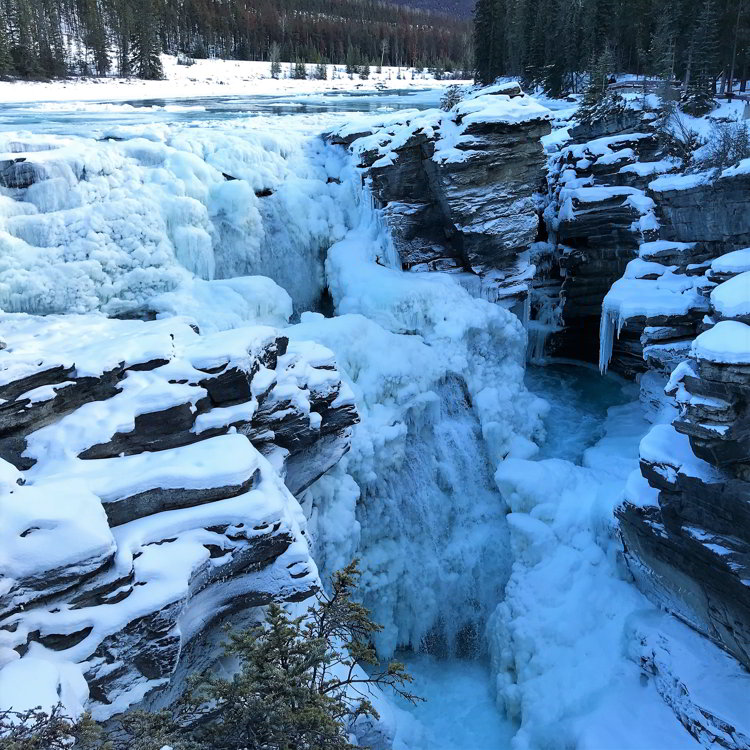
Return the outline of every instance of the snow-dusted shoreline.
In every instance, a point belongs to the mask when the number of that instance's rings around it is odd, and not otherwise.
[[[383,90],[395,90],[444,87],[457,83],[465,84],[471,81],[436,80],[432,74],[410,68],[384,67],[379,74],[374,66],[367,80],[363,80],[356,74],[351,78],[346,74],[344,65],[327,65],[328,78],[324,80],[305,79],[299,80],[289,77],[290,63],[282,63],[282,77],[275,79],[270,76],[270,63],[266,62],[209,59],[196,61],[192,66],[178,65],[175,56],[162,55],[165,80],[149,81],[136,78],[86,78],[50,81],[0,81],[0,104],[46,102],[101,101],[121,101],[145,99],[184,99],[215,96],[239,96],[258,95],[267,96],[300,95],[356,91],[362,94]],[[317,66],[307,64],[308,76],[313,76]]]

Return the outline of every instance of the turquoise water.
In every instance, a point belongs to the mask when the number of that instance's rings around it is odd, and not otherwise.
[[[34,132],[75,135],[81,133],[80,127],[97,128],[158,123],[201,124],[209,122],[224,122],[262,116],[314,115],[332,113],[394,111],[402,109],[424,109],[438,106],[442,89],[415,89],[397,89],[365,93],[354,91],[321,92],[295,96],[287,94],[283,96],[260,95],[199,97],[168,99],[138,99],[114,102],[53,102],[15,103],[0,105],[0,131],[17,130],[30,130]]]
[[[633,400],[632,384],[626,384],[614,376],[602,376],[595,368],[582,365],[554,363],[545,366],[528,365],[525,380],[528,389],[548,402],[551,407],[545,419],[546,439],[540,447],[538,458],[561,458],[580,464],[584,450],[602,438],[604,421],[609,407],[622,404]]]

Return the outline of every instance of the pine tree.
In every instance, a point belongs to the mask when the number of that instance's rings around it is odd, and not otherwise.
[[[505,5],[504,0],[477,0],[474,16],[474,40],[476,79],[479,83],[489,84],[504,72],[503,60],[504,54],[504,27]]]
[[[292,76],[295,79],[306,79],[307,75],[306,66],[304,62],[298,59],[295,64],[293,69]]]
[[[5,21],[1,16],[0,19],[0,79],[10,77],[16,73],[10,48],[10,42]]]
[[[372,645],[373,636],[383,628],[373,621],[369,611],[353,599],[360,573],[355,561],[332,577],[330,597],[320,593],[306,614],[293,619],[278,603],[269,604],[264,623],[230,634],[224,653],[239,667],[230,680],[205,673],[190,676],[185,693],[168,708],[153,713],[137,709],[115,717],[104,730],[87,716],[76,722],[65,716],[59,706],[48,714],[39,709],[21,714],[0,710],[0,736],[10,739],[9,750],[64,750],[73,746],[81,750],[151,750],[168,745],[176,750],[260,750],[356,750],[348,741],[352,723],[360,717],[380,718],[367,696],[378,687],[413,703],[422,700],[409,691],[412,678],[398,661],[381,666]],[[368,666],[366,674],[356,666]]]
[[[580,122],[587,123],[623,108],[623,104],[620,96],[609,91],[608,87],[610,77],[614,71],[616,63],[612,48],[608,44],[591,64],[588,84],[584,93],[583,99],[577,115]]]
[[[346,72],[351,79],[357,71],[358,63],[359,62],[354,48],[351,42],[348,46],[346,60]]]
[[[269,59],[271,63],[270,70],[271,77],[275,79],[279,78],[281,74],[280,51],[280,47],[277,42],[273,42],[269,49]]]
[[[12,38],[11,51],[15,71],[20,77],[30,79],[43,77],[43,73],[39,59],[39,50],[37,41],[36,26],[33,16],[33,10],[30,0],[17,0],[11,19]]]
[[[132,58],[132,68],[135,75],[142,79],[153,80],[164,79],[164,74],[160,56],[160,42],[157,30],[154,0],[138,0],[138,12],[134,14],[135,22],[135,27],[131,42]]]
[[[704,0],[699,16],[693,30],[689,51],[689,59],[685,82],[685,90],[682,107],[684,111],[695,116],[702,116],[714,108],[715,78],[718,56],[718,23],[713,0]]]
[[[316,67],[315,74],[315,78],[318,80],[326,80],[328,76],[328,71],[327,66],[324,62],[320,62]]]
[[[92,55],[93,69],[97,75],[102,76],[106,75],[110,67],[110,61],[107,53],[108,39],[102,11],[96,0],[85,0],[82,11],[82,22],[84,30],[84,41]]]

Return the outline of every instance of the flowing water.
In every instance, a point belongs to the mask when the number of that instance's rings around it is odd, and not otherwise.
[[[485,661],[453,658],[440,659],[428,654],[405,652],[397,655],[414,677],[413,692],[427,700],[412,707],[404,702],[404,707],[427,727],[420,747],[410,746],[411,750],[507,750],[517,727],[497,709],[491,687],[493,677]],[[553,362],[544,366],[528,364],[525,381],[529,390],[547,401],[550,407],[545,420],[546,437],[536,459],[560,458],[580,465],[584,451],[602,438],[608,409],[631,401],[633,396],[620,380],[612,376],[601,376],[594,367],[562,362]]]

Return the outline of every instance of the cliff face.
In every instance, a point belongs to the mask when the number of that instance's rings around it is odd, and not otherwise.
[[[598,128],[571,128],[571,141],[549,160],[550,203],[545,214],[551,239],[546,285],[536,280],[531,313],[538,318],[556,284],[562,321],[547,339],[547,352],[594,360],[598,341],[600,366],[640,380],[642,401],[656,424],[640,445],[640,471],[630,477],[624,502],[617,508],[626,560],[640,587],[654,600],[727,649],[745,665],[750,665],[750,522],[747,510],[750,487],[750,340],[749,250],[741,249],[750,243],[750,164],[744,162],[719,174],[682,174],[680,161],[663,155],[648,115],[626,114],[615,122],[597,124]]]
[[[358,155],[378,207],[382,208],[400,263],[406,271],[446,271],[466,274],[466,282],[491,301],[503,300],[509,304],[525,300],[534,271],[527,252],[539,233],[539,209],[533,195],[544,188],[544,153],[539,139],[550,132],[549,112],[524,94],[516,83],[489,88],[482,95],[461,103],[448,114],[433,110],[404,119],[402,115],[362,133],[344,129],[328,135],[328,141],[348,147]]]
[[[679,342],[646,345],[645,353],[649,371],[644,377],[645,383],[671,371],[665,390],[675,401],[679,412],[670,425],[656,425],[641,443],[640,451],[641,475],[631,478],[624,502],[618,509],[627,560],[640,584],[651,596],[735,655],[746,666],[750,666],[750,515],[747,508],[750,495],[750,327],[746,323],[750,305],[747,250],[721,255],[696,276],[706,314],[697,319],[690,307],[676,312],[670,294],[661,293],[666,331],[681,330],[686,338]],[[651,329],[646,328],[641,339],[645,341]]]
[[[49,678],[50,685],[39,685],[39,692],[90,694],[96,716],[108,716],[168,682],[191,641],[223,616],[276,600],[297,601],[312,595],[319,580],[305,540],[304,517],[294,496],[332,467],[349,447],[351,426],[358,420],[351,392],[341,382],[331,352],[318,344],[290,343],[273,328],[257,326],[202,336],[179,318],[151,322],[110,320],[94,316],[35,317],[5,315],[0,356],[0,516],[0,673],[5,681]]]

